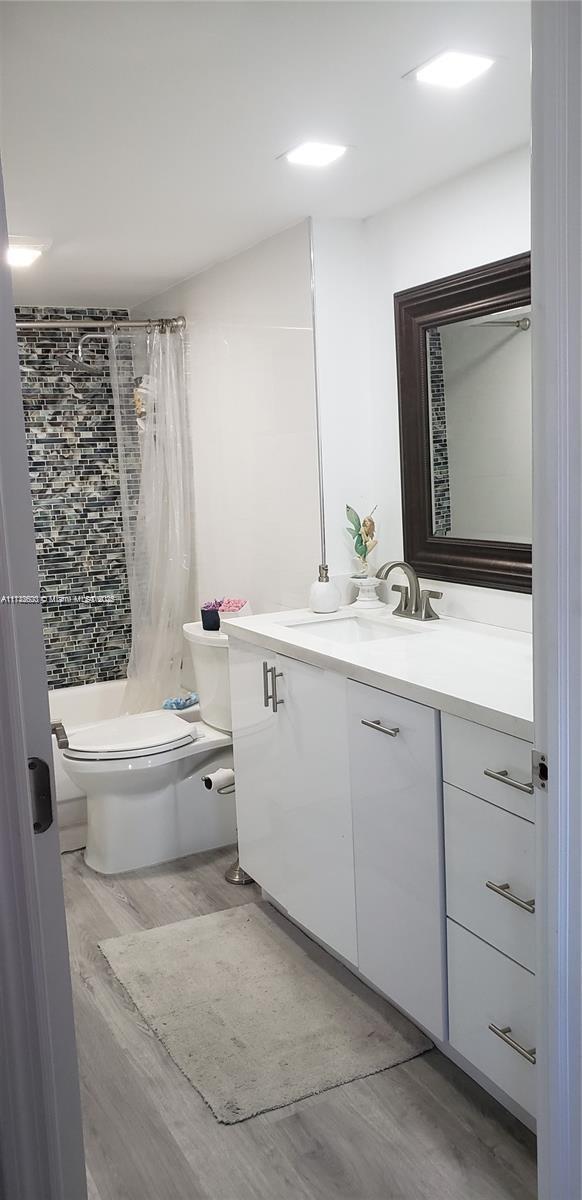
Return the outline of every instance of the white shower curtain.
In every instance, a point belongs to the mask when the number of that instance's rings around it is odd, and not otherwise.
[[[148,335],[113,334],[110,351],[120,469],[120,480],[132,627],[132,639],[124,706],[126,712],[146,711],[159,707],[165,698],[178,694],[183,644],[182,625],[188,617],[191,582],[193,528],[193,483],[191,437],[186,384],[184,337],[181,332],[157,327]],[[136,387],[135,374],[142,380]]]

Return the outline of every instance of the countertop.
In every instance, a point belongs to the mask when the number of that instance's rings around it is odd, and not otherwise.
[[[349,605],[326,617],[303,609],[224,621],[222,627],[230,638],[248,642],[319,667],[340,672],[347,677],[529,741],[533,740],[532,634],[446,617],[430,622],[418,622],[392,616],[389,610],[358,610]],[[357,617],[363,629],[370,623],[383,626],[381,640],[342,642],[344,626],[338,626],[338,640],[333,639],[331,622]],[[325,637],[313,626],[325,620]]]

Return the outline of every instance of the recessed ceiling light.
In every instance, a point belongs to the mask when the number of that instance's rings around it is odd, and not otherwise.
[[[306,142],[285,153],[286,160],[293,164],[320,167],[327,166],[344,155],[347,150],[346,146],[314,142]]]
[[[27,267],[33,264],[41,255],[43,251],[47,247],[47,243],[34,242],[25,238],[13,237],[9,237],[9,245],[6,254],[6,260],[9,266],[13,268],[18,268]]]
[[[487,71],[494,64],[494,59],[483,56],[452,51],[446,51],[413,72],[418,82],[454,89],[461,87]]]

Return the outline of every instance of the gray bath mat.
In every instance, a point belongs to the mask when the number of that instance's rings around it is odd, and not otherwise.
[[[219,1121],[230,1124],[285,1105],[349,1081],[382,1071],[425,1052],[432,1044],[419,1030],[352,976],[269,905],[252,903],[152,930],[102,941],[100,948],[136,1006],[188,1080],[204,1098]]]

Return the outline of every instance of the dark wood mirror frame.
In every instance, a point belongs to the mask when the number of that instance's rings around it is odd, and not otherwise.
[[[394,296],[399,403],[404,542],[404,558],[424,577],[523,592],[531,592],[531,545],[515,543],[437,537],[433,533],[429,402],[426,345],[426,333],[429,328],[525,305],[531,303],[531,279],[530,256],[528,252],[398,293]]]

